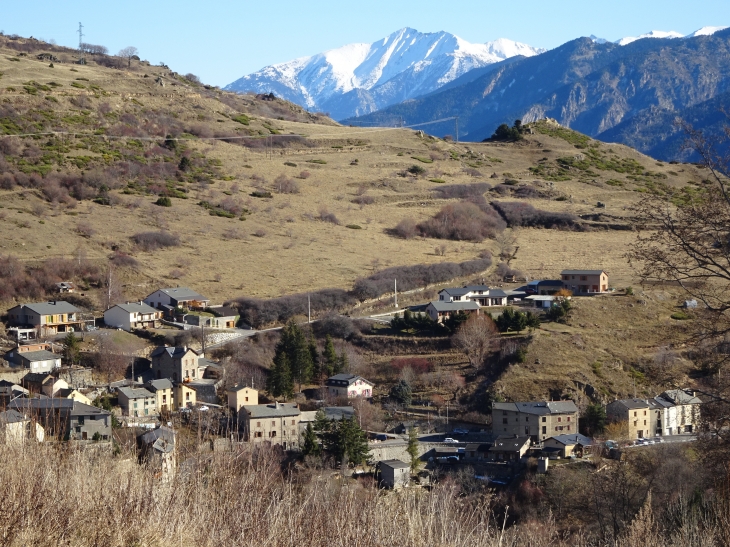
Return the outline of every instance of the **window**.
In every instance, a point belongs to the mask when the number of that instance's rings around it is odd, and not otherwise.
[[[191,393],[187,392],[185,397],[186,401],[189,401],[190,399],[190,394]]]
[[[567,417],[567,421],[570,422],[571,421],[571,417]]]
[[[647,413],[646,410],[644,410],[643,414],[645,417]]]
[[[525,419],[526,422],[529,422],[529,417],[526,416]]]
[[[138,406],[136,401],[135,400],[133,407],[134,408],[136,409],[137,407]]]
[[[294,429],[291,430],[291,435],[294,436],[296,436],[296,433]]]
[[[276,432],[275,430],[270,432],[270,437],[276,437]]]
[[[258,431],[259,432],[255,432],[255,437],[260,438],[262,437],[262,432]]]
[[[506,416],[507,415],[507,411],[505,410],[503,410],[503,415]]]
[[[526,426],[525,429],[525,434],[528,435],[529,433],[529,427]]]
[[[644,425],[646,425],[646,420],[644,420]]]
[[[249,400],[249,398],[247,397],[245,397],[245,402],[248,402]]]
[[[562,420],[562,418],[560,417],[558,417],[558,422],[561,422]]]
[[[272,427],[275,427],[276,425],[276,421],[274,420],[273,419],[271,423]]]
[[[292,418],[291,423],[292,426],[295,425],[295,420],[293,419]]]
[[[568,432],[569,431],[570,431],[571,428],[569,424],[567,427]]]
[[[506,424],[508,423],[508,419],[507,418],[503,418],[503,424],[507,425]]]
[[[166,400],[166,396],[164,393],[162,396],[162,402],[164,405],[167,401]]]
[[[542,434],[545,435],[546,433],[546,426],[543,426],[542,429]]]
[[[546,421],[546,417],[542,417],[542,422],[545,423]]]
[[[635,410],[634,412],[634,417],[638,416],[637,415],[637,413]]]

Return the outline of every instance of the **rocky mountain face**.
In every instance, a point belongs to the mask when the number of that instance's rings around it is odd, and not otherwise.
[[[367,114],[394,104],[435,91],[470,71],[519,56],[533,56],[543,51],[510,40],[500,39],[484,44],[473,44],[446,32],[422,33],[406,27],[377,42],[370,44],[352,44],[316,55],[266,67],[255,73],[242,77],[226,87],[228,91],[266,93],[272,92],[278,96],[312,110],[328,112],[335,120]]]
[[[702,129],[717,130],[726,118],[718,109],[728,102],[730,90],[730,30],[698,32],[682,39],[649,37],[630,41],[623,45],[587,38],[580,38],[538,56],[508,60],[491,66],[475,78],[474,70],[451,82],[441,90],[344,123],[391,123],[396,120],[414,124],[458,115],[462,139],[474,141],[489,137],[498,125],[520,119],[527,122],[546,117],[554,118],[563,125],[605,141],[622,142],[661,159],[669,160],[689,157],[681,149],[681,129],[672,122],[680,117]],[[449,122],[423,128],[436,135],[453,134],[454,126]]]

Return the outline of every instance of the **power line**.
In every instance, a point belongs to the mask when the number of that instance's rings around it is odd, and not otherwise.
[[[82,30],[83,28],[83,26],[81,22],[79,22],[79,28],[77,32],[78,32],[79,36],[79,50],[83,49],[82,48],[83,40],[84,35]]]

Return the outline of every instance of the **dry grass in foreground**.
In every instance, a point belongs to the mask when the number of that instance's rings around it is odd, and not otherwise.
[[[28,445],[24,448],[0,447],[0,479],[3,485],[3,516],[0,520],[0,545],[147,546],[167,545],[196,546],[232,545],[303,546],[496,546],[589,545],[579,534],[563,541],[550,521],[503,528],[491,518],[489,498],[477,500],[460,497],[455,486],[444,484],[431,491],[383,492],[367,484],[330,475],[293,474],[294,479],[283,478],[280,459],[273,452],[244,450],[230,454],[199,457],[184,463],[171,485],[162,485],[149,470],[138,466],[133,457],[117,459],[106,453],[77,452],[47,445]],[[664,538],[654,531],[649,518],[634,524],[620,545],[650,547],[656,545],[724,545],[720,530],[697,527],[678,538]]]

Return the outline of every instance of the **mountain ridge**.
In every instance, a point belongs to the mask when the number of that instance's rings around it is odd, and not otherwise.
[[[473,44],[447,32],[425,33],[407,27],[371,44],[356,43],[287,62],[269,66],[239,79],[225,87],[226,91],[272,93],[310,109],[327,110],[334,119],[366,114],[393,104],[432,92],[475,68],[480,68],[517,56],[534,56],[544,51],[530,46],[502,38],[483,44]]]

